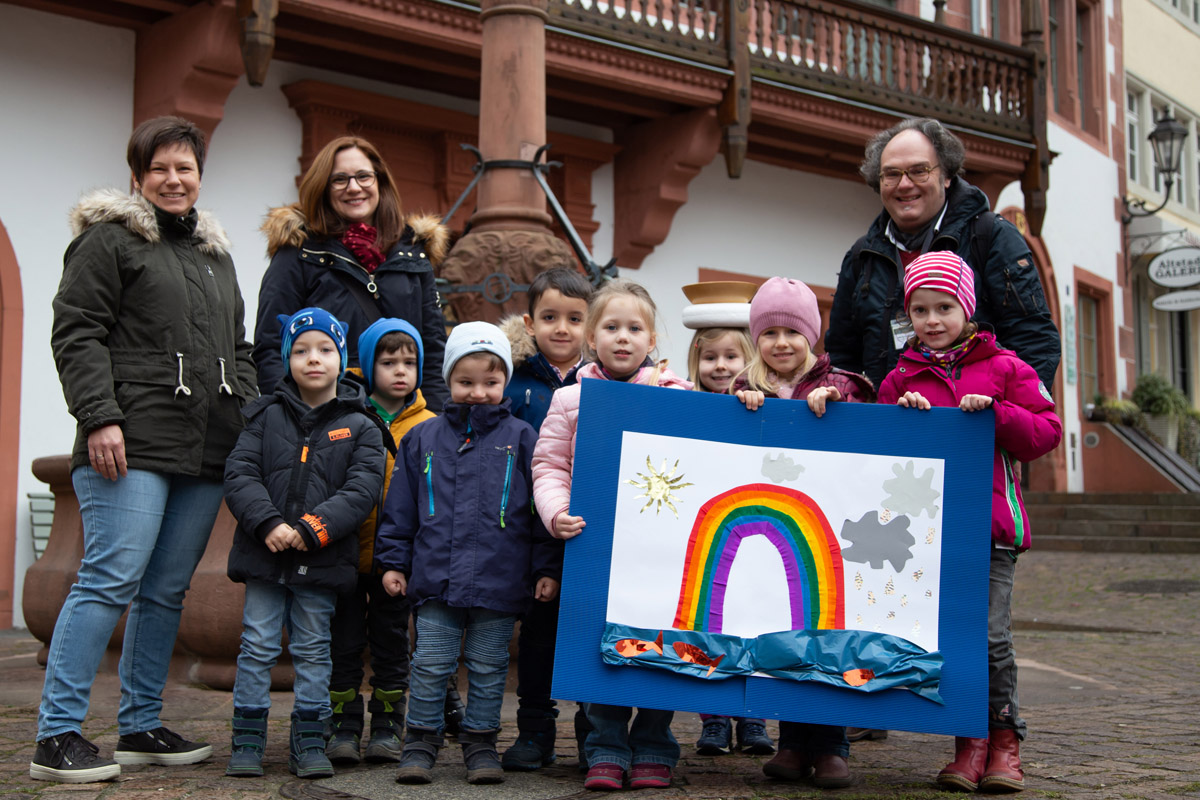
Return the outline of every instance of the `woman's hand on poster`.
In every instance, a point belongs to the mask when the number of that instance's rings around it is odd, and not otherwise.
[[[538,579],[535,589],[535,599],[542,602],[550,602],[559,594],[560,582],[552,578],[544,576]]]
[[[119,425],[113,424],[98,428],[90,433],[87,440],[90,465],[105,478],[114,481],[127,474],[127,465],[123,432]]]
[[[826,402],[842,401],[842,396],[839,390],[835,387],[829,386],[818,387],[809,393],[806,399],[809,407],[816,417],[822,417],[826,409]]]
[[[564,512],[559,514],[554,521],[554,529],[552,533],[556,538],[565,539],[570,539],[577,535],[582,531],[586,524],[583,518],[579,516],[573,516]]]
[[[755,411],[765,403],[765,395],[762,391],[741,389],[735,393],[736,397],[743,403],[748,410]]]
[[[932,407],[930,402],[919,393],[911,391],[905,393],[897,399],[897,405],[903,407],[917,408],[921,410],[928,410]]]
[[[966,412],[972,412],[986,409],[992,406],[993,402],[993,398],[984,395],[974,394],[967,394],[962,397],[960,401],[959,408]]]

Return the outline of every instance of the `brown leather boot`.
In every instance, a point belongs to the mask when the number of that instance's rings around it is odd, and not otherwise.
[[[988,757],[987,768],[979,782],[979,791],[989,793],[1002,793],[1022,791],[1024,787],[1023,772],[1020,765],[1019,748],[1019,740],[1015,731],[1008,729],[995,729],[990,732],[988,743]]]
[[[955,744],[955,759],[938,774],[936,781],[941,787],[972,792],[976,790],[987,766],[988,738],[978,738],[956,737]]]
[[[763,765],[763,771],[766,776],[780,780],[793,781],[799,781],[808,778],[813,769],[811,757],[806,753],[799,750],[783,748],[781,747],[775,757]]]
[[[812,781],[816,787],[825,789],[842,788],[850,786],[852,781],[846,758],[836,754],[819,754],[813,758],[813,770]]]

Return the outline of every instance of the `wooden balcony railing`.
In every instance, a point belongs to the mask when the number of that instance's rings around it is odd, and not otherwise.
[[[853,0],[549,0],[552,25],[712,66],[729,67],[733,61],[727,41],[727,15],[736,14],[746,26],[752,76],[863,103],[901,114],[933,116],[965,128],[1031,142],[1035,137],[1029,90],[1036,63],[1033,52]]]

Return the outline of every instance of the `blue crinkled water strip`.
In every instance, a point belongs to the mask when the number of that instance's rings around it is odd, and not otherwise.
[[[801,681],[814,681],[854,691],[873,692],[902,687],[938,704],[943,703],[938,692],[943,659],[939,651],[926,651],[909,641],[893,635],[852,630],[784,631],[765,634],[749,639],[723,634],[667,629],[645,629],[607,622],[601,646],[604,663],[660,668],[711,680],[717,680],[760,673],[779,678]],[[661,633],[663,637],[662,655],[652,647],[633,657],[622,656],[616,650],[616,644],[625,638],[653,644]],[[695,646],[710,660],[721,659],[716,666],[684,661],[674,647],[677,642]],[[861,686],[853,686],[846,681],[844,673],[856,669],[874,671],[874,677]]]

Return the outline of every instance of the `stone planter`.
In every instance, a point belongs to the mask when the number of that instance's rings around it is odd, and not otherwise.
[[[1178,452],[1179,418],[1173,415],[1147,415],[1145,417],[1145,424],[1149,433],[1165,447],[1173,452]]]
[[[185,603],[171,668],[171,677],[220,689],[231,689],[236,672],[236,660],[240,645],[243,586],[227,579],[226,563],[236,524],[227,508],[222,504],[206,551],[194,575]],[[70,479],[69,456],[54,456],[36,459],[31,468],[36,477],[49,484],[55,496],[55,511],[50,536],[44,554],[26,572],[23,599],[23,613],[29,632],[44,644],[37,659],[44,667],[57,616],[75,580],[83,552],[83,529],[78,504]],[[124,616],[111,637],[100,669],[115,672],[120,657],[124,628]],[[286,648],[272,674],[272,689],[290,690],[293,674]]]

